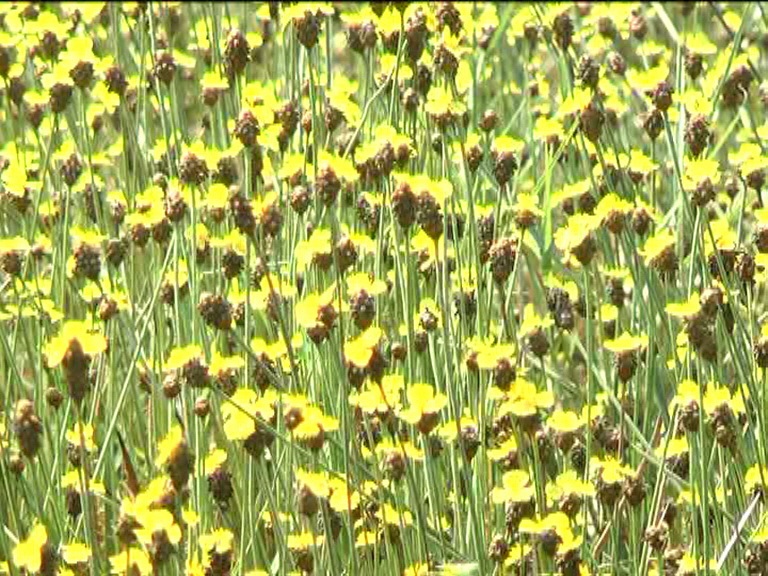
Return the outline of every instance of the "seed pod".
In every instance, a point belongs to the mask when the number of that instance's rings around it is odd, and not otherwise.
[[[260,127],[257,119],[250,110],[244,108],[240,113],[235,125],[234,131],[234,135],[241,143],[246,148],[253,148],[257,142],[257,138],[260,133]]]
[[[227,300],[222,296],[208,293],[202,293],[198,306],[198,311],[208,325],[213,328],[220,330],[229,330],[232,322],[231,306]]]
[[[590,55],[583,55],[580,60],[577,73],[582,86],[595,90],[600,78],[600,66]]]
[[[697,114],[689,118],[686,124],[684,139],[688,145],[692,155],[696,157],[700,156],[712,140],[712,135],[707,117],[701,114]]]
[[[182,158],[179,167],[179,178],[182,183],[198,186],[202,185],[208,179],[209,171],[205,159],[201,158],[191,151],[187,151]]]
[[[155,55],[155,62],[152,73],[156,77],[167,86],[171,83],[175,75],[177,66],[173,56],[170,52],[162,51]]]
[[[581,110],[580,117],[580,126],[586,138],[595,144],[600,137],[605,120],[605,116],[593,100],[588,105]]]
[[[420,225],[426,234],[436,242],[443,233],[443,216],[439,205],[436,200],[432,195],[425,191],[420,194],[417,199],[417,212],[416,217]]]
[[[319,37],[321,24],[316,15],[309,10],[306,10],[301,18],[294,19],[293,24],[298,40],[307,50],[311,50],[317,43]]]
[[[563,51],[567,51],[571,43],[574,31],[574,26],[572,18],[566,11],[556,16],[552,24],[552,29],[556,43]]]
[[[236,29],[231,29],[228,35],[225,44],[224,58],[228,74],[233,75],[238,75],[242,73],[250,58],[250,49],[246,38],[240,30]]]
[[[34,458],[40,447],[40,437],[43,431],[42,424],[34,409],[34,405],[30,400],[22,399],[17,402],[14,410],[13,429],[18,440],[21,453],[28,458]]]
[[[71,99],[73,89],[70,84],[56,83],[49,90],[49,101],[53,114],[59,114],[65,110]],[[17,105],[21,103],[21,98],[17,104]]]
[[[392,208],[396,218],[400,226],[405,229],[409,228],[416,220],[417,202],[416,198],[409,184],[405,182],[400,182],[392,193]]]
[[[499,119],[498,120],[498,115],[495,110],[491,109],[487,109],[484,113],[477,126],[484,132],[488,133],[493,131],[497,127]]]

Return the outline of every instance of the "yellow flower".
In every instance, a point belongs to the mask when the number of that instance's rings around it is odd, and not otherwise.
[[[433,85],[430,89],[427,95],[427,100],[424,108],[427,114],[431,116],[446,122],[450,121],[459,117],[465,113],[467,109],[466,105],[454,99],[453,95],[448,89],[442,86]]]
[[[378,327],[372,325],[356,338],[344,344],[344,356],[346,361],[356,367],[362,369],[366,368],[369,364],[374,353],[374,349],[378,346],[383,334],[382,330]]]
[[[563,540],[571,534],[570,521],[567,515],[562,512],[553,512],[540,519],[525,518],[520,522],[519,531],[524,534],[541,535],[553,530]]]
[[[182,369],[190,363],[193,362],[198,361],[202,363],[202,359],[204,358],[202,349],[199,345],[191,344],[186,346],[173,348],[164,366],[166,372],[171,372]]]
[[[160,509],[148,509],[140,511],[136,518],[141,527],[134,530],[136,536],[140,543],[147,547],[152,546],[155,535],[164,533],[169,543],[174,546],[180,542],[182,536],[180,527],[176,524],[173,515],[167,510],[162,508]]]
[[[293,534],[289,534],[287,538],[287,545],[289,550],[296,551],[307,550],[315,545],[320,546],[324,543],[324,537],[321,535],[316,535],[311,531],[304,531],[304,532]]]
[[[520,228],[528,228],[538,222],[543,215],[543,211],[539,205],[539,199],[532,194],[523,192],[518,194],[516,198],[516,202],[512,207],[515,217],[515,221]]]
[[[626,478],[632,475],[633,471],[614,458],[609,456],[604,460],[598,458],[593,456],[590,461],[590,469],[595,476],[600,478],[603,483],[607,485],[616,484],[621,482]]]
[[[408,408],[402,409],[398,416],[407,423],[417,426],[422,433],[429,434],[437,424],[439,420],[439,412],[448,404],[448,397],[441,393],[436,393],[433,387],[428,384],[420,383],[416,383],[411,385],[407,391],[406,396],[409,404]]]
[[[73,543],[62,546],[61,552],[64,563],[71,566],[74,565],[87,563],[91,557],[92,553],[90,547],[82,543]]]
[[[501,444],[494,448],[489,448],[487,451],[487,455],[490,460],[494,462],[505,460],[512,460],[517,455],[518,447],[517,442],[514,436],[510,436]]]
[[[383,415],[400,406],[400,392],[404,387],[404,378],[400,375],[392,374],[383,376],[381,384],[370,382],[366,383],[359,392],[354,390],[350,395],[349,401],[351,405],[358,407],[365,413],[370,415],[376,413]]]
[[[107,350],[107,339],[101,334],[95,333],[89,323],[82,321],[66,321],[57,335],[47,344],[44,351],[48,368],[55,368],[63,361],[67,352],[74,343],[78,343],[85,355],[92,358]]]
[[[565,433],[572,434],[577,432],[584,427],[584,420],[576,412],[559,409],[553,412],[547,420],[547,424],[555,433]]]
[[[86,452],[91,453],[96,450],[94,427],[90,424],[84,424],[82,427],[82,437],[85,441],[83,446]],[[72,429],[66,431],[65,438],[69,444],[77,448],[81,446],[81,424],[76,423]]]
[[[171,459],[173,454],[181,444],[185,442],[182,429],[180,425],[174,425],[163,439],[159,442],[155,462],[156,467],[162,467]]]
[[[569,470],[560,474],[553,483],[548,483],[546,487],[546,494],[548,499],[551,504],[555,504],[561,500],[574,496],[581,498],[588,497],[593,497],[595,494],[595,487],[590,483],[582,480],[575,470]]]
[[[409,441],[395,444],[392,440],[387,438],[378,443],[375,448],[375,452],[381,462],[386,462],[389,454],[398,453],[407,459],[421,462],[424,458],[424,452]]]
[[[687,439],[684,435],[677,438],[672,438],[666,446],[666,458],[667,460],[685,455],[689,452],[689,447]],[[665,456],[665,445],[662,441],[661,445],[656,448],[655,453],[658,458]]]
[[[315,328],[321,324],[327,324],[319,319],[320,312],[323,311],[323,315],[327,317],[334,315],[331,324],[335,323],[336,312],[333,306],[335,302],[335,294],[336,286],[335,283],[321,293],[313,293],[309,294],[302,300],[296,304],[295,309],[296,319],[299,325],[306,329],[310,329]]]
[[[238,388],[227,403],[223,404],[221,408],[224,432],[227,438],[232,441],[248,439],[256,430],[255,416],[266,422],[271,422],[275,416],[275,411],[274,407],[276,396],[274,392],[267,390],[261,397],[252,389]]]
[[[494,504],[517,503],[525,503],[534,499],[535,493],[535,488],[530,481],[530,477],[527,472],[523,470],[514,469],[504,473],[502,480],[502,486],[492,488],[490,496]]]
[[[622,335],[615,339],[604,341],[604,347],[611,352],[618,354],[637,351],[648,346],[648,337],[643,334],[637,336],[624,332]]]
[[[676,406],[683,407],[693,404],[698,405],[701,397],[699,385],[694,381],[686,379],[679,383],[677,390],[677,393],[673,399],[671,405],[672,407]]]
[[[293,434],[297,439],[306,443],[309,448],[317,450],[323,446],[325,438],[325,433],[338,430],[339,426],[339,422],[336,418],[324,414],[321,409],[315,406],[307,406],[302,412],[303,417],[301,421],[293,430]]]
[[[541,317],[536,314],[534,306],[532,303],[527,303],[524,309],[523,316],[523,321],[520,327],[519,332],[522,338],[529,335],[533,332],[551,327],[553,325],[553,321],[549,316]]]
[[[8,254],[14,252],[24,256],[29,250],[30,246],[26,239],[20,236],[16,236],[9,238],[0,238],[0,254]]]
[[[744,398],[740,392],[732,395],[728,388],[710,383],[704,396],[704,410],[706,414],[713,416],[717,410],[724,406],[728,407],[735,415],[743,414],[746,412]]]
[[[81,482],[80,475],[77,469],[72,469],[61,477],[60,485],[62,489],[66,489],[70,488],[74,489],[77,493],[81,493],[85,486],[84,482]],[[106,493],[104,485],[100,482],[92,478],[88,484],[89,492],[94,494],[105,495]]]
[[[643,247],[639,252],[644,259],[646,266],[655,267],[662,263],[662,260],[669,251],[674,249],[676,240],[674,235],[671,230],[664,228],[648,239]]]
[[[371,274],[363,272],[357,272],[347,276],[346,280],[348,292],[351,294],[356,294],[362,291],[364,291],[373,296],[380,295],[387,291],[387,286],[385,282],[378,279],[374,279]]]
[[[527,420],[536,416],[539,410],[543,410],[550,409],[554,404],[554,395],[548,390],[538,391],[535,385],[519,376],[513,383],[498,411],[498,417],[502,417],[508,414],[510,414],[518,418]]]
[[[678,302],[666,304],[665,311],[671,316],[681,318],[689,318],[698,314],[701,309],[701,306],[699,293],[694,291],[690,296],[687,301],[676,303]]]
[[[300,490],[305,489],[318,498],[329,498],[331,493],[331,488],[328,476],[324,473],[314,472],[300,469],[295,472],[297,486]]]
[[[565,254],[566,258],[570,260],[574,259],[583,265],[589,264],[596,250],[592,236],[593,231],[596,230],[600,222],[595,215],[582,214],[580,213],[572,216],[568,219],[566,226],[560,228],[555,232],[554,241],[557,248]]]
[[[138,574],[142,576],[147,576],[153,573],[152,563],[148,554],[143,548],[137,547],[130,547],[115,555],[109,557],[111,571],[109,572],[116,575],[133,574]]]
[[[760,465],[756,464],[750,467],[745,476],[744,481],[744,489],[747,494],[753,494],[758,489],[765,489],[764,483],[768,481],[768,468],[764,467],[761,470]]]
[[[405,568],[403,572],[403,576],[428,576],[430,572],[428,563],[417,562]]]
[[[223,528],[219,528],[210,533],[201,535],[199,539],[199,545],[204,555],[204,566],[210,567],[212,554],[224,554],[233,550],[234,539],[234,535],[230,530]]]
[[[12,555],[13,563],[18,569],[33,574],[39,572],[42,564],[42,550],[48,541],[47,531],[44,525],[38,523],[34,526],[25,540],[21,541],[14,547]]]

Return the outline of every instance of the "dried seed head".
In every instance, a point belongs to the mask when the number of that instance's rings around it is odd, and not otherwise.
[[[235,225],[240,232],[247,236],[251,236],[255,233],[256,225],[256,221],[252,209],[250,201],[239,193],[231,195],[229,202],[230,211],[233,217]]]
[[[364,330],[370,327],[375,317],[375,298],[365,290],[361,290],[352,295],[350,302],[350,309],[352,318],[355,324],[360,330]]]
[[[528,334],[526,338],[526,343],[529,350],[538,358],[543,358],[548,352],[550,347],[546,333],[541,327],[537,327]]]
[[[341,189],[341,182],[333,168],[329,166],[325,166],[318,171],[315,186],[318,196],[325,206],[331,206],[335,201]]]
[[[60,171],[62,178],[68,187],[72,187],[83,172],[83,166],[82,162],[76,153],[72,153],[64,162],[61,166]]]
[[[406,112],[411,113],[415,112],[418,108],[419,104],[419,96],[417,91],[409,87],[404,90],[401,95],[401,103]]]
[[[279,235],[283,221],[283,216],[279,204],[275,202],[276,203],[270,203],[262,207],[259,222],[265,235],[269,237],[276,237]]]
[[[173,189],[169,191],[164,200],[165,215],[171,223],[176,223],[182,220],[187,211],[187,205],[179,190]]]
[[[703,70],[703,59],[700,54],[687,50],[685,53],[684,65],[686,72],[694,82],[698,78]]]
[[[183,440],[174,448],[169,457],[166,469],[174,488],[177,492],[181,490],[185,487],[194,469],[195,456],[186,441],[187,440]]]
[[[466,149],[466,158],[469,169],[472,173],[476,172],[482,162],[484,157],[484,153],[481,147],[477,144],[476,144]]]
[[[444,27],[448,27],[454,36],[458,36],[462,29],[462,22],[460,12],[455,6],[453,2],[439,2],[436,8],[435,13],[438,23],[438,30],[442,30]]]
[[[101,271],[101,251],[99,247],[90,244],[80,243],[75,250],[73,255],[75,264],[74,269],[75,274],[93,281],[97,281]]]
[[[583,55],[580,60],[577,73],[582,86],[595,90],[600,78],[600,66],[590,55]]]
[[[107,243],[106,253],[105,254],[107,262],[111,265],[115,267],[119,266],[122,262],[126,254],[128,245],[127,242],[127,238],[111,238]]]
[[[343,236],[338,242],[335,249],[339,272],[343,274],[347,270],[357,262],[358,254],[355,246],[351,239],[347,236]]]
[[[245,262],[244,257],[231,249],[226,249],[222,255],[222,271],[225,277],[230,280],[238,276],[242,270]]]
[[[152,74],[167,86],[171,83],[175,75],[177,66],[173,56],[170,52],[162,51],[155,55],[155,62]]]
[[[441,44],[435,48],[434,57],[434,63],[437,69],[441,71],[448,79],[454,79],[458,70],[459,63],[457,58],[451,51]]]
[[[443,233],[443,214],[437,201],[429,192],[424,191],[417,197],[417,212],[416,216],[419,224],[427,235],[436,242]]]
[[[748,93],[749,86],[753,79],[753,75],[749,67],[743,64],[734,68],[730,73],[728,77],[723,83],[721,91],[721,95],[723,103],[726,107],[733,108],[740,106],[743,102]]]
[[[301,18],[294,19],[293,24],[298,40],[307,50],[311,50],[317,43],[320,32],[321,24],[314,12],[306,10]]]
[[[512,382],[516,379],[516,369],[509,358],[499,358],[493,372],[493,381],[494,385],[503,391],[508,391]]]
[[[574,26],[572,18],[566,11],[556,16],[552,24],[552,29],[556,43],[563,51],[567,51],[571,43],[574,32]]]
[[[241,143],[245,148],[251,148],[256,145],[258,136],[260,133],[260,127],[258,121],[252,112],[248,109],[244,109],[240,113],[235,125],[234,131],[234,135]]]
[[[512,273],[517,255],[518,244],[516,239],[512,238],[502,238],[491,245],[489,252],[489,258],[491,265],[491,269],[494,280],[499,285],[504,284]]]
[[[65,110],[71,99],[73,89],[70,84],[56,83],[49,90],[49,101],[53,114],[59,114]]]
[[[205,159],[198,156],[191,151],[187,151],[182,158],[179,167],[179,178],[182,183],[198,186],[202,185],[208,179],[209,171]]]
[[[201,397],[195,400],[194,411],[195,415],[200,418],[205,418],[209,414],[210,410],[210,404],[207,398]]]
[[[581,110],[580,117],[580,126],[586,138],[595,144],[600,137],[605,120],[605,116],[594,101],[590,101],[588,105]]]
[[[409,184],[405,182],[400,182],[392,193],[392,208],[398,222],[401,227],[406,229],[412,225],[416,219],[417,207],[417,200]]]
[[[250,49],[246,38],[240,30],[236,29],[232,29],[228,34],[225,45],[224,58],[227,71],[229,75],[238,75],[242,73],[249,60],[250,54]]]
[[[643,128],[651,140],[655,141],[664,129],[664,121],[663,114],[658,109],[653,108],[650,112],[641,116]]]
[[[208,293],[202,293],[198,306],[198,311],[206,323],[211,327],[220,330],[229,330],[231,326],[232,320],[231,306],[227,300],[222,296]]]
[[[493,538],[489,546],[488,555],[491,560],[498,564],[502,564],[509,554],[509,545],[504,536],[496,534]]]
[[[128,83],[124,71],[117,65],[115,64],[106,70],[105,75],[105,82],[108,92],[117,94],[120,96],[124,96]]]
[[[426,17],[423,10],[420,9],[415,12],[407,19],[405,29],[407,58],[412,62],[418,62],[425,48],[428,31]]]
[[[45,397],[47,404],[56,410],[60,407],[63,402],[64,398],[63,394],[55,387],[49,387],[46,391]]]
[[[712,140],[712,135],[707,117],[701,114],[697,114],[689,118],[686,125],[684,138],[693,156],[697,157],[701,155]]]
[[[352,50],[361,54],[367,49],[371,49],[375,47],[377,39],[376,26],[370,19],[360,23],[350,23],[347,28],[346,33],[347,46]]]
[[[221,467],[219,467],[208,475],[207,479],[209,490],[215,502],[223,509],[227,508],[230,500],[234,494],[234,490],[232,482],[232,477],[230,473]]]
[[[507,184],[514,174],[518,167],[517,159],[512,151],[505,150],[500,152],[492,151],[492,156],[494,163],[493,173],[497,183],[501,186],[503,186]]]
[[[21,453],[28,458],[34,458],[40,447],[40,437],[43,431],[42,424],[34,409],[34,405],[30,400],[22,399],[17,402],[14,410],[13,429],[18,440]]]

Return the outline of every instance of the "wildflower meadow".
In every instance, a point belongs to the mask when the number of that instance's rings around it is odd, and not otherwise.
[[[237,576],[768,575],[768,117],[768,5],[761,2],[595,2],[514,4],[477,2],[190,3],[162,2],[3,2],[0,6],[0,576]]]

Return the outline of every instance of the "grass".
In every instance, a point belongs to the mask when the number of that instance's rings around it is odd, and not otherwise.
[[[768,448],[765,431],[768,396],[768,210],[765,205],[764,6],[760,3],[514,5],[482,3],[265,4],[9,4],[0,8],[0,134],[0,407],[0,574],[286,575],[291,574],[761,574],[768,570],[768,528],[764,524]]]

